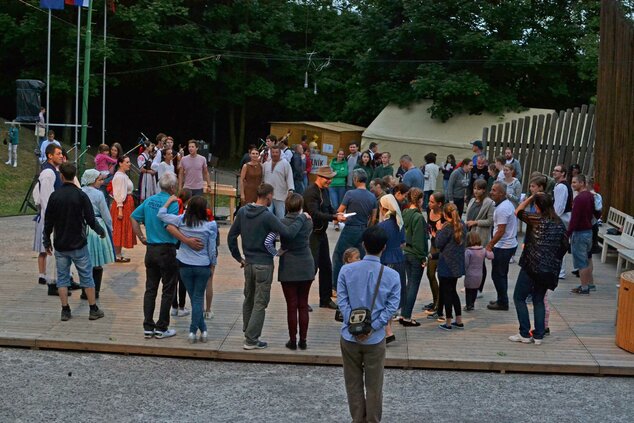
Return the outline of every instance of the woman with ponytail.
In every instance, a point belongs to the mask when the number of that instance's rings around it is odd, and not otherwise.
[[[445,205],[443,209],[443,214],[446,222],[443,227],[438,233],[436,239],[436,246],[439,250],[438,257],[438,265],[437,269],[443,301],[445,308],[445,323],[440,325],[439,328],[445,330],[452,330],[452,328],[464,329],[464,324],[462,323],[460,299],[456,289],[458,277],[459,278],[465,275],[465,256],[466,236],[467,230],[458,213],[456,205],[450,203]],[[455,311],[455,321],[452,321],[452,310]],[[439,304],[439,309],[442,305],[443,304]]]
[[[409,190],[407,195],[408,203],[408,207],[402,212],[405,231],[405,245],[403,249],[405,256],[405,265],[407,277],[407,282],[406,289],[402,289],[401,294],[401,299],[405,299],[401,311],[402,318],[398,321],[404,326],[420,326],[420,323],[411,318],[412,312],[418,293],[420,284],[427,261],[428,252],[427,239],[427,224],[422,213],[422,209],[424,194],[422,190],[414,187]]]

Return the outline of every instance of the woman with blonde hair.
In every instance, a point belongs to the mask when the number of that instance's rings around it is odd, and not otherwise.
[[[439,250],[437,271],[445,310],[445,322],[438,327],[444,330],[452,330],[452,328],[464,329],[464,325],[462,322],[460,299],[456,289],[458,277],[459,278],[465,275],[465,262],[466,228],[459,215],[456,205],[450,203],[445,205],[443,209],[443,214],[446,222],[443,227],[438,233],[436,239],[436,246]],[[452,321],[452,311],[455,311],[455,321]]]
[[[399,275],[401,286],[401,298],[399,308],[403,309],[405,302],[406,273],[405,268],[405,257],[401,248],[405,243],[405,233],[403,217],[401,213],[399,205],[395,197],[391,194],[386,194],[379,199],[379,226],[386,232],[388,239],[385,249],[381,256],[381,263],[390,268],[396,271]],[[388,322],[386,329],[386,343],[394,342],[395,338],[392,332],[391,326]]]

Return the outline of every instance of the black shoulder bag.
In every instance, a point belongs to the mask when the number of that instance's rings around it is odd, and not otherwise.
[[[356,336],[369,334],[372,330],[372,320],[371,313],[377,297],[383,272],[385,266],[381,264],[381,266],[370,309],[363,307],[352,309],[350,314],[348,330],[351,335]]]

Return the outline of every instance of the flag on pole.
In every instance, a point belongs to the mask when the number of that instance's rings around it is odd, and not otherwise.
[[[89,7],[89,0],[65,0],[65,5],[76,6]]]
[[[40,7],[44,9],[64,10],[64,0],[40,0]]]

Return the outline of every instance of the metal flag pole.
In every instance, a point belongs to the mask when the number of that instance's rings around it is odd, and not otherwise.
[[[104,24],[103,41],[104,51],[103,64],[102,97],[102,144],[106,144],[106,79],[106,50],[107,44],[106,40],[107,32],[107,23],[108,5],[108,1],[104,1]]]
[[[48,29],[47,52],[47,71],[46,94],[46,133],[48,133],[49,116],[50,112],[49,113],[50,95],[50,73],[51,51],[51,33],[52,17],[52,13],[51,9],[48,9]]]
[[[82,99],[81,144],[81,150],[85,152],[87,145],[87,135],[88,113],[89,90],[90,78],[91,36],[92,38],[92,21],[93,1],[90,0],[88,10],[87,19],[84,62],[84,73]],[[82,173],[84,169],[84,156],[80,157],[79,168]]]
[[[80,40],[81,18],[81,14],[82,6],[77,7],[78,12],[77,21],[77,35],[76,58],[76,79],[75,102],[75,125],[79,124],[79,94],[80,72]],[[75,147],[78,146],[79,140],[79,129],[76,125],[75,132],[74,143]],[[78,156],[76,148],[75,151],[75,158],[74,160],[76,166],[77,164]]]

